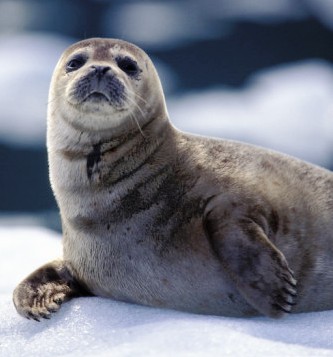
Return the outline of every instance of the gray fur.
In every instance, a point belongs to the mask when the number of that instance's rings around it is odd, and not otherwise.
[[[51,184],[60,209],[63,227],[64,256],[61,265],[69,273],[60,282],[66,286],[71,282],[71,290],[62,300],[88,293],[135,303],[202,313],[232,316],[248,316],[260,313],[276,318],[287,312],[333,309],[333,177],[331,172],[282,154],[241,143],[191,135],[176,130],[169,122],[162,89],[154,67],[146,54],[136,47],[123,41],[107,39],[92,39],[79,42],[67,50],[58,63],[51,83],[48,119],[48,148]],[[45,282],[45,269],[41,268],[22,282],[14,292],[14,304],[23,316],[36,318],[45,317],[45,310],[55,309],[52,300],[38,311],[35,299],[42,299],[40,290],[51,289],[54,277]],[[93,78],[91,66],[108,66],[108,78],[114,77],[120,90],[119,99],[114,91],[112,101],[104,91],[109,86],[97,84],[99,94],[90,96],[85,87],[85,101],[80,101],[80,91],[73,90],[78,83]],[[76,71],[66,74],[65,67],[69,57],[82,51],[89,60]],[[119,69],[117,62],[120,56],[130,56],[138,66],[138,72],[131,76]]]

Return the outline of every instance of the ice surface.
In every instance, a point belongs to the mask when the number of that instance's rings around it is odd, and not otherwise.
[[[12,290],[21,279],[43,263],[59,256],[61,249],[61,243],[58,235],[45,229],[28,227],[14,228],[2,227],[0,233],[0,357],[45,356],[178,356],[289,356],[333,356],[333,311],[292,315],[279,320],[274,320],[263,317],[247,319],[241,319],[212,316],[205,316],[138,306],[95,297],[75,299],[63,305],[62,309],[50,319],[39,323],[22,318],[16,312],[11,301]]]

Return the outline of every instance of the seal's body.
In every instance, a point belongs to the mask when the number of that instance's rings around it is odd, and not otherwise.
[[[147,55],[136,47],[123,41],[106,39],[90,39],[75,44],[66,51],[57,65],[51,85],[48,118],[48,148],[51,184],[61,212],[64,252],[63,260],[49,263],[26,278],[14,291],[14,302],[19,313],[29,318],[47,317],[59,308],[60,303],[72,297],[92,294],[136,303],[195,312],[236,316],[246,316],[260,313],[277,318],[285,312],[333,309],[333,270],[331,263],[333,255],[333,176],[331,172],[284,155],[241,143],[206,138],[178,132],[169,122],[162,90],[157,74]]]

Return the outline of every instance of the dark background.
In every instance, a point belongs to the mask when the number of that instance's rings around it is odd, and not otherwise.
[[[21,0],[0,1],[0,29],[1,41],[9,40],[23,34],[30,34],[31,45],[40,34],[57,36],[69,44],[78,40],[90,37],[116,37],[134,42],[146,50],[154,59],[170,68],[176,81],[172,85],[168,85],[168,71],[162,80],[166,86],[167,98],[183,93],[221,85],[237,89],[242,88],[252,74],[263,69],[307,59],[322,59],[329,63],[333,63],[333,38],[332,33],[333,3],[329,1],[303,0],[260,0],[251,1],[237,0],[150,1],[109,1],[75,0]],[[14,143],[3,136],[0,139],[0,211],[3,217],[19,213],[35,214],[50,223],[50,219],[57,210],[49,185],[46,150],[43,141]],[[56,57],[49,67],[53,68],[56,62]],[[10,58],[11,52],[7,52],[2,54]],[[2,115],[0,121],[9,120]],[[48,81],[52,77],[50,69]],[[8,71],[16,71],[11,67]]]

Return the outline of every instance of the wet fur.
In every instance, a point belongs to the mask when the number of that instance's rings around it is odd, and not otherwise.
[[[48,121],[48,148],[51,184],[60,209],[63,228],[64,261],[46,265],[58,271],[58,264],[67,272],[60,277],[45,274],[45,268],[41,268],[24,280],[14,292],[14,303],[19,313],[26,317],[37,319],[50,316],[45,311],[54,312],[54,299],[40,305],[46,290],[55,291],[54,282],[65,287],[62,299],[57,298],[56,302],[89,293],[135,303],[203,313],[231,316],[248,316],[260,313],[277,318],[285,313],[333,309],[333,270],[331,262],[333,257],[333,177],[331,172],[284,155],[245,144],[196,136],[180,132],[170,124],[158,75],[148,57],[137,47],[118,40],[92,39],[75,44],[66,51],[58,63],[51,85]],[[65,103],[64,87],[72,85],[76,80],[63,73],[64,63],[71,54],[83,49],[89,53],[89,64],[111,64],[113,72],[124,86],[123,108],[115,108],[104,103],[100,105],[73,106]],[[140,75],[129,80],[115,65],[114,59],[121,54],[133,56],[140,67]],[[131,97],[131,93],[138,93],[139,97]],[[132,105],[134,99],[139,107]]]

